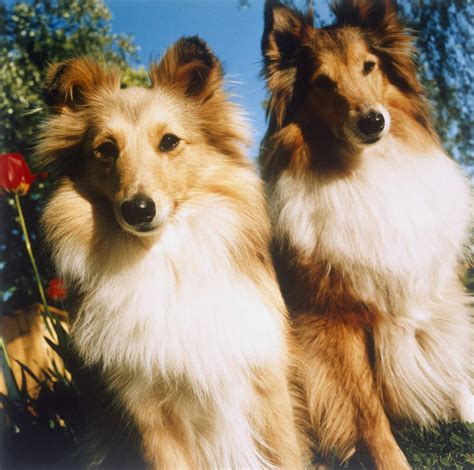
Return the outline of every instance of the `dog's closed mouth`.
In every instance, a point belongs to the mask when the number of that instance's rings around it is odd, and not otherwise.
[[[373,144],[379,141],[381,137],[382,136],[378,135],[376,136],[370,137],[366,139],[363,140],[363,143],[366,144]]]
[[[162,223],[156,221],[146,222],[141,224],[133,225],[128,224],[121,219],[117,218],[117,221],[120,228],[125,231],[137,235],[144,235],[151,234],[157,231],[162,225]]]
[[[149,223],[146,223],[134,228],[136,231],[143,233],[150,232],[158,228],[158,225]]]

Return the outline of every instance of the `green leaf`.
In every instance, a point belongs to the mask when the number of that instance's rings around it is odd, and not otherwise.
[[[5,381],[6,386],[9,399],[19,399],[20,393],[18,386],[11,368],[7,350],[4,341],[2,337],[0,337],[0,368]]]

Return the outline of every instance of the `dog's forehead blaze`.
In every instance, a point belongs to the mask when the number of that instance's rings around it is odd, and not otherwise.
[[[112,94],[108,93],[103,95],[100,101],[101,112],[97,113],[91,110],[96,119],[100,119],[98,126],[103,134],[109,132],[109,134],[121,133],[125,135],[131,132],[138,132],[149,133],[150,131],[158,133],[168,127],[181,128],[179,116],[183,115],[182,106],[167,93],[159,89],[129,88],[119,90]]]
[[[343,64],[348,66],[365,61],[370,52],[368,45],[361,31],[356,28],[350,27],[344,27],[325,30],[316,30],[311,46],[313,51],[315,61],[317,68],[323,69],[328,68],[328,70],[338,68]]]

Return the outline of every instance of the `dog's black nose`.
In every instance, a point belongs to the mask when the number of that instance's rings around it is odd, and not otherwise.
[[[367,136],[379,134],[384,129],[385,123],[384,117],[381,113],[374,111],[370,111],[369,113],[359,119],[357,124],[360,132]]]
[[[156,213],[156,207],[154,201],[147,196],[138,194],[133,198],[122,203],[121,208],[123,219],[130,225],[135,226],[152,221]]]

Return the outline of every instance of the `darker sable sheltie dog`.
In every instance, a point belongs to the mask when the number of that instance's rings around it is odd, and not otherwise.
[[[471,326],[458,270],[468,219],[468,187],[455,163],[444,153],[430,121],[429,110],[415,72],[412,39],[400,23],[390,1],[337,1],[334,8],[338,23],[323,29],[314,28],[310,17],[272,1],[266,3],[263,40],[264,72],[270,94],[268,107],[269,129],[262,144],[260,162],[267,185],[274,232],[274,257],[284,297],[290,309],[300,349],[298,380],[305,393],[310,427],[321,455],[335,453],[345,461],[359,444],[365,445],[379,469],[401,469],[409,467],[393,436],[389,422],[408,421],[424,426],[451,419],[473,420],[469,365]]]
[[[180,39],[150,71],[151,87],[121,89],[119,74],[85,57],[52,66],[46,82],[46,101],[51,111],[43,129],[37,149],[40,161],[57,169],[62,177],[44,212],[43,225],[58,270],[74,293],[77,306],[71,325],[72,341],[83,364],[98,370],[117,407],[138,433],[143,456],[150,467],[162,469],[303,467],[287,376],[287,323],[284,303],[275,277],[268,248],[270,235],[262,184],[244,154],[246,134],[237,108],[226,99],[220,62],[198,37]]]

